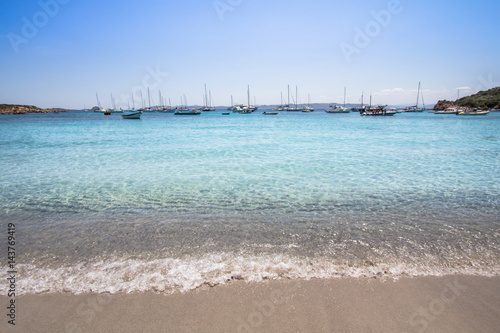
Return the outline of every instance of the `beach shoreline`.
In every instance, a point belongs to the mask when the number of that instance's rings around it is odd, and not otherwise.
[[[237,281],[213,287],[205,286],[189,292],[175,292],[171,294],[148,292],[144,293],[90,294],[75,295],[68,293],[29,294],[16,297],[16,325],[8,324],[8,317],[4,315],[0,327],[2,332],[495,332],[500,325],[500,276],[490,277],[459,275],[451,275],[442,277],[424,277],[402,278],[395,281],[369,278],[297,279],[268,280],[256,283]],[[10,298],[2,295],[0,299],[3,309],[7,307]]]

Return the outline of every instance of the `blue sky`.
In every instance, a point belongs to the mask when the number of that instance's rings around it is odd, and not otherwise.
[[[185,94],[189,104],[201,104],[206,82],[216,105],[229,105],[233,94],[235,102],[246,102],[247,83],[258,104],[280,104],[280,92],[286,95],[287,85],[298,86],[300,101],[306,102],[309,93],[313,102],[341,102],[345,85],[349,102],[357,103],[363,91],[366,99],[372,94],[374,104],[415,104],[418,82],[422,82],[426,104],[433,104],[439,99],[455,99],[459,87],[461,96],[500,85],[500,27],[498,20],[500,1],[430,1],[426,0],[354,1],[313,0],[305,1],[238,0],[134,1],[55,0],[27,1],[16,0],[0,2],[0,103],[36,105],[42,107],[82,108],[96,106],[96,92],[104,106],[111,106],[110,94],[114,96],[118,105],[124,107],[134,98],[136,105],[140,104],[140,91],[146,101],[148,86],[155,105],[158,101],[158,90],[175,105],[180,103],[180,96]]]

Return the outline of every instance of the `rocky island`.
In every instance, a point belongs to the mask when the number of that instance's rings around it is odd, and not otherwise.
[[[45,109],[39,108],[35,106],[29,105],[18,105],[4,104],[0,104],[0,114],[18,114],[37,113],[41,113],[62,112],[66,110],[62,109],[54,108],[49,109]]]
[[[485,91],[480,91],[474,95],[463,97],[458,100],[458,105],[461,107],[465,107],[473,109],[481,109],[485,110],[494,109],[500,109],[500,87],[496,87]],[[457,107],[457,101],[440,100],[434,107],[433,110],[445,110],[446,108]]]

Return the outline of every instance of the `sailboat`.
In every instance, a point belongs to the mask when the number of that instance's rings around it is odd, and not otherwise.
[[[170,102],[168,106],[167,107],[166,98],[162,96],[160,89],[159,91],[159,100],[160,104],[158,106],[156,110],[159,112],[166,113],[173,113],[174,111],[174,109],[170,106]],[[170,99],[168,100],[170,101]]]
[[[280,105],[273,108],[272,111],[284,111],[283,98],[283,94],[284,93],[280,92]]]
[[[236,112],[243,113],[251,113],[257,110],[259,108],[255,106],[251,106],[250,101],[250,93],[249,86],[248,84],[247,91],[247,105],[245,106],[237,106],[240,110]]]
[[[141,96],[143,107],[139,109],[139,111],[146,112],[153,112],[157,111],[155,110],[151,107],[151,102],[150,89],[148,86],[148,107],[145,107],[144,104],[144,99],[142,97],[142,89],[141,92]]]
[[[227,110],[230,111],[234,111],[234,106],[235,108],[233,100],[233,96],[231,94],[231,107],[228,107]]]
[[[208,95],[207,92],[207,88],[205,83],[205,89],[204,102],[204,106],[199,109],[201,111],[215,111],[215,108],[212,107],[212,100],[211,93],[210,91]]]
[[[296,92],[295,103],[295,107],[290,107],[290,88],[288,84],[288,104],[286,108],[284,109],[287,111],[293,112],[302,111],[302,109],[298,107],[298,88],[296,85]],[[293,100],[293,95],[292,98]]]
[[[105,115],[109,115],[112,113],[110,112],[106,109],[102,107],[97,93],[96,94],[96,98],[98,106],[98,109],[93,112],[97,112],[104,113]]]
[[[187,106],[187,99],[185,95],[182,96],[181,97],[181,104],[185,104],[177,108],[177,109],[174,113],[174,115],[200,115],[202,111],[194,109],[189,109]]]
[[[226,110],[231,111],[237,113],[241,113],[241,112],[246,110],[247,106],[246,106],[243,104],[234,104],[233,97],[231,94],[231,107],[230,107]]]
[[[310,107],[310,94],[308,94],[308,106],[303,109],[302,112],[313,112],[314,110],[314,108]]]
[[[360,111],[360,115],[363,116],[391,116],[395,115],[398,111],[392,110],[388,111],[384,109],[388,106],[387,105],[383,106],[379,106],[372,108],[371,103],[371,94],[370,96],[370,104],[368,108],[366,108],[362,111]]]
[[[351,110],[346,108],[345,105],[346,93],[346,89],[344,86],[344,101],[343,106],[335,105],[330,105],[330,106],[332,109],[325,110],[325,112],[330,113],[350,113]]]
[[[417,93],[417,99],[416,104],[417,105],[408,107],[402,111],[405,112],[423,112],[425,109],[425,105],[423,105],[423,108],[420,108],[419,105],[419,99],[421,92],[421,84],[419,81]],[[423,93],[422,95],[422,101],[423,99]]]
[[[123,109],[120,109],[116,108],[115,100],[112,94],[111,95],[111,99],[112,105],[113,107],[107,110],[111,112],[109,113],[123,113]]]

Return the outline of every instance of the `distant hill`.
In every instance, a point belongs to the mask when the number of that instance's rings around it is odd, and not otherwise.
[[[500,87],[496,87],[485,91],[481,91],[471,96],[463,97],[458,100],[458,104],[461,107],[467,107],[475,109],[500,109]],[[433,110],[443,110],[449,107],[457,107],[457,102],[455,101],[440,100],[434,107]]]
[[[0,114],[17,114],[38,113],[42,113],[59,112],[64,111],[61,109],[42,109],[35,106],[27,105],[18,105],[4,104],[0,104]]]

